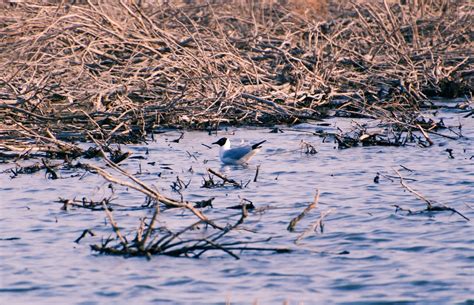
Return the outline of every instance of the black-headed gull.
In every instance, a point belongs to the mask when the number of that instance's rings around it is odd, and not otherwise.
[[[256,153],[260,151],[262,142],[263,143],[267,141],[265,140],[252,145],[244,146],[233,148],[231,148],[230,139],[224,137],[211,144],[216,144],[220,146],[220,151],[219,153],[222,163],[227,164],[233,164],[242,165],[247,163]]]

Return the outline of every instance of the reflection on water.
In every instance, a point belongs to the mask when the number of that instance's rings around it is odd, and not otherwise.
[[[63,211],[57,197],[80,199],[84,197],[99,200],[111,193],[102,178],[90,174],[78,175],[73,171],[60,173],[63,179],[46,180],[43,172],[10,179],[8,174],[0,174],[0,300],[2,304],[102,304],[134,302],[144,304],[223,304],[227,299],[234,303],[282,304],[287,299],[291,304],[336,303],[348,304],[415,303],[472,303],[474,292],[474,241],[472,224],[449,212],[412,215],[395,211],[394,205],[414,210],[423,209],[425,204],[403,189],[397,180],[386,176],[394,175],[393,168],[399,169],[411,186],[433,201],[449,204],[474,221],[474,151],[472,144],[474,133],[473,119],[461,119],[465,137],[458,141],[432,136],[436,144],[431,148],[361,147],[339,151],[333,142],[311,135],[307,132],[323,128],[335,131],[336,119],[329,128],[306,123],[280,134],[269,133],[269,129],[232,129],[234,142],[267,139],[262,150],[247,167],[220,166],[217,148],[209,149],[202,145],[214,142],[217,136],[201,132],[187,132],[179,143],[170,142],[180,135],[175,131],[154,136],[156,141],[146,146],[122,147],[144,158],[128,159],[122,165],[129,171],[166,194],[180,198],[169,188],[177,176],[191,185],[182,191],[186,200],[201,200],[214,197],[213,208],[203,210],[210,218],[219,218],[236,212],[224,208],[238,204],[245,197],[258,207],[271,206],[262,213],[251,213],[240,234],[257,239],[272,236],[271,245],[294,248],[295,253],[275,254],[245,252],[238,261],[217,251],[198,259],[156,257],[151,260],[94,255],[88,246],[114,233],[105,222],[105,213],[79,209]],[[207,189],[201,187],[207,167],[222,171],[232,178],[248,186],[242,189],[227,188]],[[151,210],[114,211],[115,218],[126,234],[137,228],[139,218],[151,214]],[[291,233],[286,230],[289,221],[312,201],[316,189],[321,191],[320,204],[296,226],[296,232]],[[178,210],[167,210],[161,215],[158,226],[180,227],[190,219],[188,214]],[[142,195],[116,185],[116,204],[135,206],[145,203]],[[324,234],[309,234],[296,245],[294,240],[327,209],[333,209],[324,222]],[[314,156],[300,153],[298,149],[301,139],[311,143],[319,150]],[[97,236],[87,236],[78,244],[73,242],[85,229],[91,229]],[[261,165],[257,182],[253,182],[257,165]],[[379,184],[373,183],[377,172],[381,173]],[[444,122],[458,125],[458,117]],[[454,159],[449,158],[446,148],[452,149]],[[2,171],[12,165],[0,165]]]

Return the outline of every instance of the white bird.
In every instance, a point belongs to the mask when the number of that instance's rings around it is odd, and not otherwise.
[[[256,153],[260,151],[262,143],[266,142],[266,140],[260,142],[252,145],[238,147],[236,148],[231,148],[230,139],[224,137],[211,144],[216,144],[220,146],[220,151],[219,153],[222,163],[227,164],[233,164],[242,165],[247,163]]]

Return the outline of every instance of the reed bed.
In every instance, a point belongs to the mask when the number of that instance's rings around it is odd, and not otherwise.
[[[419,110],[433,106],[431,99],[438,96],[449,98],[471,97],[473,89],[473,5],[468,1],[435,1],[416,3],[361,2],[343,5],[321,1],[312,11],[272,2],[223,1],[201,2],[188,1],[153,4],[146,1],[76,1],[75,5],[63,2],[50,4],[43,2],[20,3],[1,8],[0,36],[0,135],[3,139],[34,138],[40,136],[62,140],[85,140],[89,135],[97,139],[122,143],[143,141],[150,132],[161,127],[176,127],[213,129],[223,124],[239,125],[243,124],[268,125],[285,123],[290,124],[334,115],[378,118],[404,129],[418,130]],[[34,131],[36,135],[26,132],[24,128]]]

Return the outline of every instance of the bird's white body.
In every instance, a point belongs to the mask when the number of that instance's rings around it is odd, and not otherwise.
[[[234,148],[231,148],[231,144],[229,139],[226,139],[224,144],[220,146],[219,156],[223,164],[231,164],[242,165],[247,163],[254,155],[260,151],[260,147],[258,145],[262,143],[253,145],[243,146],[238,147]]]

